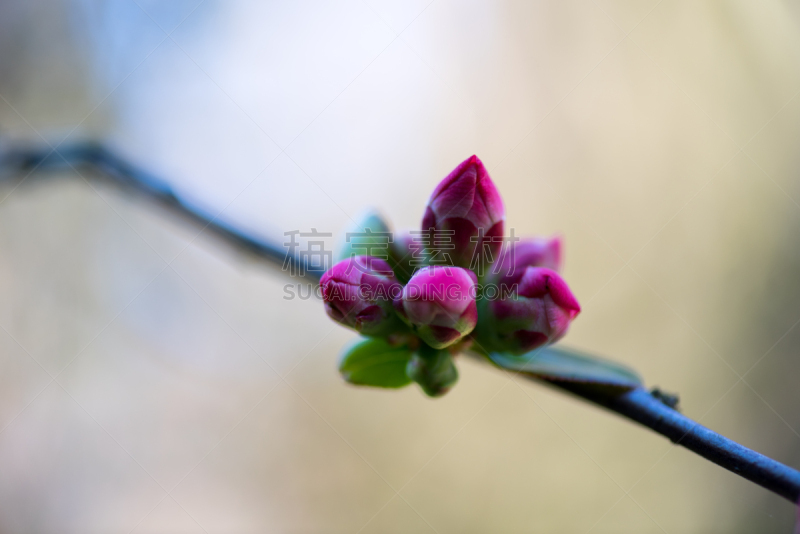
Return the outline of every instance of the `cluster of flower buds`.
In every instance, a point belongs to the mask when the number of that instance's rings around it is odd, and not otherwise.
[[[452,357],[466,348],[485,353],[498,352],[521,354],[561,339],[580,310],[579,304],[558,272],[561,266],[561,242],[559,238],[546,239],[540,238],[508,243],[504,235],[505,212],[502,200],[486,169],[475,155],[463,162],[436,187],[428,203],[419,233],[427,240],[416,239],[410,234],[400,235],[390,242],[385,259],[369,256],[351,256],[334,265],[321,279],[321,287],[327,313],[332,319],[369,337],[386,339],[391,346],[402,346],[408,349],[386,351],[386,343],[377,344],[373,354],[362,345],[356,352],[358,361],[342,361],[354,383],[393,387],[411,381],[417,382],[427,394],[434,396],[446,393],[458,378]],[[447,246],[437,250],[435,237],[447,236]],[[491,293],[478,283],[493,284],[495,290]],[[405,373],[400,378],[390,373]]]

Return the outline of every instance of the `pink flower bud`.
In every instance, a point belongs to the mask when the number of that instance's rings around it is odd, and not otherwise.
[[[422,223],[422,231],[432,230],[437,233],[431,240],[439,240],[439,245],[430,242],[427,247],[442,250],[441,254],[448,254],[452,260],[453,265],[468,268],[473,262],[473,258],[487,262],[496,260],[502,244],[502,240],[493,240],[494,236],[502,238],[505,213],[502,200],[486,169],[478,157],[474,155],[457,166],[435,189],[429,201]],[[446,238],[451,240],[446,244],[455,245],[454,249],[448,250],[441,241]],[[491,258],[483,258],[485,251],[491,252]]]
[[[416,272],[403,290],[401,299],[395,300],[395,306],[401,316],[427,344],[436,349],[442,349],[457,342],[473,330],[477,322],[477,313],[475,294],[477,281],[473,272],[457,267],[436,266],[422,268]]]
[[[553,270],[541,267],[525,267],[523,270],[500,280],[500,294],[499,298],[482,303],[482,320],[486,325],[481,331],[481,342],[488,345],[487,349],[508,351],[519,354],[527,352],[548,343],[553,343],[565,335],[570,324],[580,311],[580,305],[563,279]],[[512,290],[511,295],[502,295],[505,288]]]
[[[524,239],[514,243],[501,256],[501,260],[492,267],[492,273],[496,273],[496,277],[512,276],[516,273],[522,271],[527,267],[544,267],[559,272],[561,268],[561,255],[562,243],[559,235],[551,238],[540,237]]]
[[[355,256],[338,262],[321,277],[320,285],[327,314],[334,320],[344,325],[355,329],[365,336],[385,336],[406,328],[398,318],[393,308],[393,300],[402,296],[402,287],[394,276],[388,263],[382,259],[366,256]]]

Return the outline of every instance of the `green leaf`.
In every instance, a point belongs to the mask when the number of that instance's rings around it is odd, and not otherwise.
[[[497,352],[489,353],[489,359],[498,366],[505,369],[529,374],[548,381],[559,382],[569,382],[594,386],[604,386],[616,389],[629,390],[642,385],[641,379],[637,373],[624,365],[599,358],[587,354],[564,348],[549,346],[518,356]]]
[[[388,259],[391,231],[387,222],[376,212],[370,212],[357,223],[351,226],[345,234],[345,240],[337,257],[338,262],[352,256],[369,255]]]
[[[406,367],[412,355],[411,350],[406,346],[392,346],[385,339],[363,339],[343,353],[339,366],[339,370],[343,378],[352,384],[388,388],[401,388],[411,383],[411,379],[406,375]]]

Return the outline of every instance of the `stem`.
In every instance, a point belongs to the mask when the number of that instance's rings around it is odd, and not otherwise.
[[[286,260],[312,281],[317,281],[322,273],[309,268],[299,259],[287,254],[285,248],[269,240],[261,238],[222,220],[198,206],[184,200],[171,189],[167,182],[126,162],[98,144],[87,143],[75,145],[59,150],[16,150],[7,152],[0,160],[0,169],[4,169],[3,180],[10,182],[9,177],[25,180],[19,176],[41,169],[65,169],[88,166],[103,172],[90,174],[91,178],[100,178],[157,203],[182,219],[187,220],[213,234],[224,243],[245,251],[276,266],[286,266]],[[800,472],[741,445],[712,431],[671,408],[641,387],[624,393],[613,395],[592,390],[580,384],[548,381],[549,385],[556,387],[616,413],[665,436],[673,442],[783,497],[796,504],[800,498]]]
[[[615,396],[605,396],[587,391],[576,385],[564,383],[557,384],[553,385],[634,421],[668,438],[674,443],[690,450],[712,462],[783,497],[796,504],[800,498],[800,472],[779,462],[739,444],[705,427],[666,405],[641,387]]]
[[[130,164],[101,145],[93,143],[81,143],[56,150],[13,150],[0,155],[0,182],[10,182],[9,178],[14,177],[19,181],[28,179],[27,174],[42,170],[73,170],[84,178],[99,179],[158,204],[179,218],[198,226],[224,244],[268,262],[282,266],[286,260],[291,266],[290,272],[308,273],[318,279],[323,274],[293,255],[287,256],[285,248],[269,240],[261,238],[188,201],[175,193],[166,181]],[[86,167],[101,172],[84,175],[77,169]]]

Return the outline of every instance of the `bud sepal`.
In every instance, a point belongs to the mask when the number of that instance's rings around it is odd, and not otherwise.
[[[436,397],[446,394],[458,380],[458,373],[453,361],[453,357],[448,350],[435,349],[423,343],[413,354],[407,364],[406,373],[408,377],[419,385],[427,396]]]

